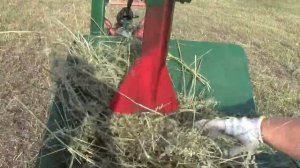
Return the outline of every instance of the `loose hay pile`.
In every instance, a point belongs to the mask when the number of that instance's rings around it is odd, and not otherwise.
[[[63,125],[59,126],[59,130],[51,133],[45,140],[46,142],[54,138],[64,137],[65,147],[71,155],[71,159],[65,160],[67,167],[154,167],[219,167],[223,165],[238,165],[238,167],[243,164],[236,161],[223,159],[225,157],[219,146],[221,144],[203,135],[201,130],[193,128],[194,121],[200,118],[206,118],[215,116],[215,112],[211,109],[214,105],[214,101],[204,101],[197,95],[183,95],[179,96],[181,107],[180,112],[167,116],[162,115],[154,112],[147,112],[130,115],[121,115],[113,114],[108,107],[108,103],[118,86],[123,77],[128,70],[134,55],[138,55],[135,46],[140,44],[137,40],[129,41],[124,43],[114,42],[112,46],[105,42],[97,44],[98,46],[94,48],[82,37],[76,37],[75,42],[70,49],[70,55],[67,62],[59,68],[54,69],[54,80],[58,83],[56,91],[55,105],[59,106],[64,113]],[[233,142],[219,139],[225,145]]]

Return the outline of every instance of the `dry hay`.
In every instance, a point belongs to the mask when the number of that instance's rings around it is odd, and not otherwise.
[[[194,121],[200,118],[208,118],[217,115],[213,109],[215,102],[212,100],[203,100],[200,95],[190,94],[179,96],[181,107],[179,112],[167,116],[154,112],[146,112],[130,115],[113,114],[108,107],[108,103],[133,60],[132,56],[139,54],[131,51],[137,51],[135,47],[140,44],[138,40],[128,40],[124,42],[113,42],[113,45],[107,45],[107,42],[100,42],[94,47],[82,37],[76,35],[74,44],[70,48],[68,61],[58,68],[53,68],[54,79],[57,83],[56,94],[54,105],[59,106],[65,116],[63,125],[59,125],[59,129],[50,132],[45,139],[46,148],[51,148],[51,146],[47,146],[47,142],[59,138],[63,139],[63,147],[67,150],[72,159],[65,160],[67,167],[194,167],[218,167],[232,165],[235,167],[241,167],[246,163],[240,162],[236,159],[226,159],[226,155],[222,149],[233,142],[224,138],[212,139],[204,135],[202,131],[193,127]],[[200,74],[193,74],[199,83],[200,76],[205,80]],[[186,73],[192,73],[192,71],[187,69],[187,65],[182,65],[186,67]],[[51,150],[54,153],[60,149]]]

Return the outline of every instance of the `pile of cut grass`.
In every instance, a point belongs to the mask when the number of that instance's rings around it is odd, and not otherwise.
[[[234,167],[241,167],[246,163],[241,159],[226,159],[226,155],[222,149],[233,143],[232,141],[224,138],[212,139],[205,136],[201,130],[194,128],[194,122],[202,118],[208,118],[215,117],[216,113],[213,109],[215,102],[212,100],[205,100],[201,98],[201,95],[189,94],[177,96],[182,107],[179,112],[169,115],[163,115],[153,110],[151,110],[131,115],[126,115],[114,114],[108,107],[108,103],[125,75],[138,52],[135,47],[141,43],[136,39],[125,39],[125,41],[111,41],[103,37],[104,41],[98,43],[93,45],[83,37],[79,36],[75,36],[75,41],[69,49],[70,56],[67,61],[61,67],[53,69],[54,79],[57,84],[56,94],[54,106],[58,106],[65,117],[64,117],[62,124],[57,124],[59,129],[48,134],[44,141],[47,142],[60,137],[64,140],[63,149],[67,150],[71,157],[63,162],[70,167],[185,167],[218,167],[230,165]],[[189,70],[189,66],[182,63],[183,69],[187,69],[185,73],[191,73],[197,81],[207,85],[208,81],[198,73],[196,74]],[[239,156],[236,158],[243,158],[243,156]],[[46,144],[47,148],[52,148]],[[175,59],[170,56],[169,59]],[[195,83],[192,87],[196,87]]]

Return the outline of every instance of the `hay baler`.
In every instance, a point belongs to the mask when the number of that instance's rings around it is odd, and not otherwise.
[[[175,0],[148,0],[145,2],[129,0],[128,3],[118,2],[114,2],[114,4],[126,6],[117,14],[117,23],[113,26],[110,21],[105,18],[105,5],[113,2],[108,2],[104,0],[92,0],[91,20],[90,33],[84,37],[93,43],[97,43],[103,40],[102,35],[107,34],[111,36],[105,37],[105,41],[115,41],[121,38],[128,38],[134,36],[142,41],[141,51],[141,55],[127,75],[111,103],[111,107],[113,111],[127,114],[139,111],[146,111],[147,108],[156,110],[163,113],[177,112],[178,108],[176,95],[182,94],[194,85],[196,85],[194,95],[201,95],[205,98],[212,98],[218,103],[215,107],[221,115],[244,116],[254,116],[256,115],[251,83],[248,70],[248,62],[245,52],[242,47],[234,44],[194,41],[174,39],[170,39],[171,29],[175,4]],[[59,146],[60,141],[54,139],[47,142],[47,147],[43,147],[40,152],[36,166],[41,168],[52,167],[65,167],[61,160],[68,160],[69,155],[65,148],[60,150],[53,155],[49,149],[49,146]],[[196,55],[204,55],[201,59],[201,66],[198,70],[208,81],[211,89],[209,91],[206,85],[200,82],[194,83],[192,75],[183,74],[179,62],[173,59],[167,60],[166,58],[168,53],[187,65],[193,65]],[[68,126],[59,121],[66,120],[64,114],[64,109],[57,103],[53,105],[47,126],[46,132],[53,132]],[[137,26],[133,27],[131,25],[134,15],[131,10],[131,6],[137,6],[146,7],[146,12],[145,17]],[[143,71],[143,77],[133,75],[138,71]],[[145,63],[141,65],[140,60],[146,58]],[[181,0],[182,4],[187,0]],[[142,108],[139,104],[145,105]]]
[[[137,68],[133,66],[134,72],[138,71],[142,71],[144,77],[147,72],[159,69],[161,75],[162,73],[160,68],[155,68],[156,64],[166,64],[173,86],[169,89],[167,82],[156,83],[155,79],[162,78],[168,78],[168,75],[155,77],[152,76],[143,78],[142,75],[133,77],[129,73],[121,85],[119,91],[138,102],[154,109],[158,106],[164,103],[157,95],[172,95],[173,87],[177,94],[189,89],[192,83],[192,77],[188,75],[184,75],[180,70],[180,66],[177,61],[171,60],[165,61],[168,53],[180,59],[188,65],[192,65],[195,60],[195,55],[203,55],[201,67],[199,70],[202,75],[206,77],[212,90],[204,92],[205,97],[212,97],[217,103],[216,108],[225,115],[255,115],[255,106],[253,98],[252,88],[249,75],[247,58],[245,52],[242,47],[234,44],[194,41],[170,39],[171,28],[175,3],[175,0],[147,0],[145,4],[146,8],[146,12],[145,17],[138,26],[129,30],[126,28],[134,17],[130,6],[143,6],[143,2],[129,0],[128,3],[123,3],[125,7],[118,13],[116,26],[112,27],[110,22],[105,17],[105,2],[101,0],[92,0],[92,9],[90,37],[92,39],[100,35],[104,32],[113,35],[135,36],[142,39],[141,54],[141,60],[145,57],[152,57],[151,60]],[[143,110],[143,108],[139,107],[120,95],[116,95],[112,107],[117,112],[129,113]],[[176,102],[173,105],[167,106],[160,112],[175,112],[177,107]],[[206,87],[199,81],[196,88],[197,96]],[[142,89],[138,90],[137,81],[132,78],[140,79],[152,84],[141,84]],[[161,97],[167,102],[175,102],[170,98]],[[144,93],[146,85],[151,93]],[[165,86],[159,91],[161,85]],[[147,97],[146,100],[139,97]],[[123,4],[121,3],[112,3],[115,4]]]

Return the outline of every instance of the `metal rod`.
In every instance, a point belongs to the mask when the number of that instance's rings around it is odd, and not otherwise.
[[[98,36],[102,34],[103,34],[104,30],[105,11],[105,0],[92,0],[91,13],[91,17],[90,34],[92,36]]]
[[[143,2],[133,2],[131,6],[140,7],[145,7],[145,3]],[[127,3],[121,2],[111,2],[108,4],[113,5],[126,6],[127,8]]]
[[[128,0],[127,7],[129,10],[131,8],[133,1],[134,0]]]

